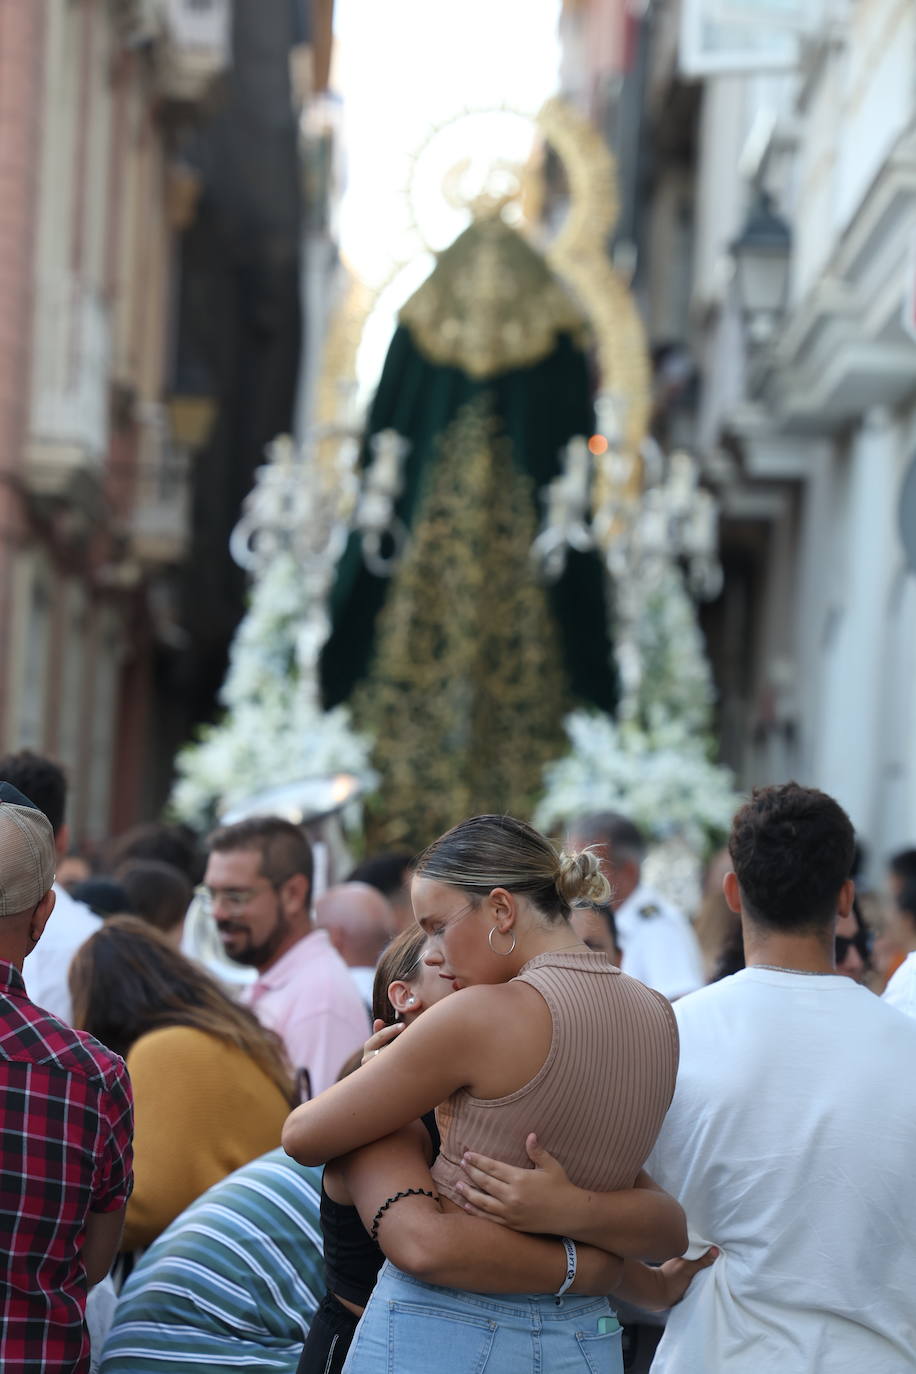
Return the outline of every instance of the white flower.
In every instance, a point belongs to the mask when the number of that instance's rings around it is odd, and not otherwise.
[[[665,715],[656,708],[650,729],[629,721],[618,725],[607,715],[582,711],[572,713],[564,722],[571,746],[569,753],[545,769],[545,792],[535,812],[534,823],[543,829],[553,830],[592,810],[617,810],[629,816],[653,842],[680,833],[697,851],[707,847],[727,831],[740,800],[730,770],[709,760],[710,740],[704,733],[692,731],[683,721]]]
[[[262,789],[288,782],[342,772],[354,773],[370,789],[377,781],[370,764],[371,740],[353,729],[345,706],[324,713],[318,704],[315,683],[302,682],[295,648],[308,602],[299,568],[289,553],[279,554],[252,587],[251,602],[232,643],[228,673],[219,697],[226,711],[220,722],[202,729],[197,740],[183,749],[176,759],[177,780],[171,796],[171,811],[192,825],[207,826],[219,812]]]

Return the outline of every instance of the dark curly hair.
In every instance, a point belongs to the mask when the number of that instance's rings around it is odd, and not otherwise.
[[[65,773],[54,761],[26,749],[4,756],[0,761],[0,780],[11,782],[47,817],[56,836],[63,825],[67,792],[67,783]]]
[[[747,915],[760,924],[783,931],[803,931],[829,925],[835,916],[838,893],[851,874],[855,849],[855,836],[851,821],[839,804],[824,792],[790,783],[756,789],[734,818],[728,846]]]

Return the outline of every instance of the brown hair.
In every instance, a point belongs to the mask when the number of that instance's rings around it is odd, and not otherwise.
[[[528,898],[537,910],[553,921],[567,917],[572,906],[609,900],[610,887],[601,870],[600,858],[590,850],[558,852],[547,838],[527,823],[505,815],[484,815],[465,820],[440,837],[421,854],[415,865],[414,875],[462,889],[475,903],[498,887]]]
[[[411,927],[396,936],[383,952],[377,966],[373,984],[372,1015],[375,1020],[382,1020],[387,1026],[397,1022],[398,1014],[388,998],[388,987],[395,981],[411,982],[417,975],[427,937],[420,927]]]
[[[173,931],[184,920],[193,895],[191,885],[185,874],[171,864],[149,859],[134,861],[117,871],[115,877],[127,895],[129,910],[162,932]]]
[[[311,847],[302,829],[281,817],[256,816],[218,829],[208,837],[207,852],[231,852],[241,850],[253,850],[260,854],[262,875],[278,887],[295,875],[303,874],[312,885],[313,859]]]
[[[87,1031],[113,1051],[125,1058],[135,1042],[148,1031],[173,1026],[189,1026],[232,1044],[250,1056],[293,1105],[297,1098],[280,1039],[260,1025],[253,1013],[232,1001],[209,975],[172,946],[162,934],[139,917],[115,916],[110,919],[77,950],[70,967],[69,981],[75,1028]]]

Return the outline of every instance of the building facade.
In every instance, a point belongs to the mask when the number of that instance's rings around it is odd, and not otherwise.
[[[0,5],[0,202],[0,462],[4,476],[0,504],[0,748],[33,748],[59,758],[71,777],[71,825],[78,841],[91,843],[135,820],[144,811],[150,722],[159,654],[176,632],[170,584],[187,548],[187,454],[173,436],[166,405],[175,258],[170,164],[175,125],[190,117],[229,58],[227,5],[187,6],[131,0],[4,0]]]
[[[646,61],[639,75],[641,212],[635,230],[636,276],[661,381],[672,357],[689,384],[663,394],[659,418],[703,459],[708,480],[720,493],[725,592],[702,613],[720,690],[720,728],[724,753],[746,785],[794,777],[832,792],[846,805],[867,846],[875,877],[887,852],[916,841],[916,582],[904,552],[901,497],[916,454],[916,353],[912,254],[916,245],[916,10],[908,0],[821,0],[794,7],[796,24],[765,57],[759,48],[773,37],[774,7],[765,0],[744,0],[745,26],[727,36],[747,43],[753,54],[724,49],[698,66],[687,41],[711,7],[702,0],[655,0],[637,21]],[[766,322],[754,317],[741,293],[732,253],[764,191],[787,231],[788,294]],[[624,0],[583,2],[570,10],[603,9],[607,24],[618,29]]]

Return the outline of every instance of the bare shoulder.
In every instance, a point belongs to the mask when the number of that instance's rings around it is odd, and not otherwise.
[[[487,1037],[492,1034],[494,1023],[502,1018],[511,1019],[528,996],[538,997],[534,991],[522,984],[477,985],[461,989],[431,1007],[397,1039],[396,1046],[402,1046],[406,1043],[419,1044],[422,1039],[427,1041],[441,1037]],[[453,1045],[460,1045],[462,1041],[454,1040]]]

